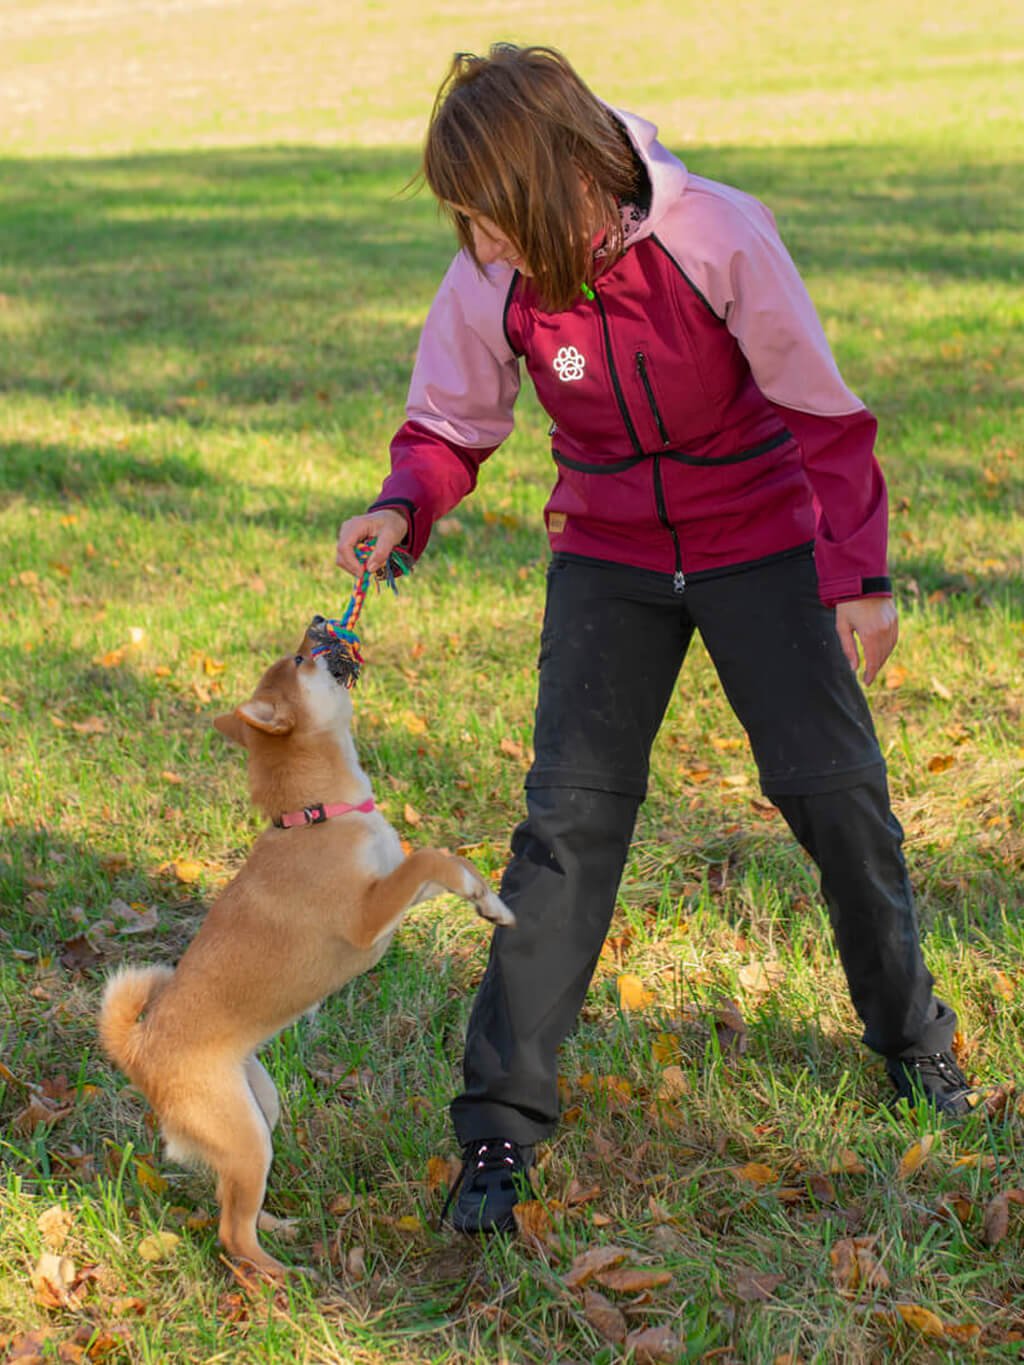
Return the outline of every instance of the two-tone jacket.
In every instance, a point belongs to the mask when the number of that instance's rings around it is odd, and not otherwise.
[[[627,132],[646,179],[639,206],[624,206],[625,250],[565,312],[544,312],[529,279],[504,264],[479,269],[466,251],[455,256],[423,327],[408,397],[407,419],[391,443],[391,471],[374,506],[401,508],[409,521],[408,549],[420,556],[433,526],[474,488],[480,466],[511,432],[522,364],[550,418],[556,480],[544,514],[552,549],[674,574],[679,591],[690,577],[721,573],[814,543],[822,601],[830,603],[892,591],[886,573],[887,503],[884,479],[874,454],[876,420],[842,380],[810,298],[765,206],[737,189],[694,175],[658,142],[653,125],[631,114],[611,111]]]

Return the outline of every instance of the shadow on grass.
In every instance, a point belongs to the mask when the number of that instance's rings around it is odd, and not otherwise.
[[[398,412],[422,317],[451,253],[451,238],[428,196],[399,197],[417,164],[412,151],[296,148],[149,155],[97,160],[7,160],[0,163],[0,286],[9,341],[0,365],[0,389],[115,403],[140,417],[179,416],[198,423],[243,422],[254,429],[285,430],[329,423],[348,402],[378,400]],[[737,184],[771,203],[802,270],[910,281],[1012,284],[1024,267],[1018,226],[1024,169],[1015,163],[967,164],[917,146],[801,148],[696,147],[682,152],[695,171]],[[956,418],[962,398],[909,364],[876,384],[870,400],[900,410],[926,399],[929,416]],[[971,309],[969,289],[959,297],[958,327],[990,334],[985,305]],[[983,399],[1005,410],[1021,405],[1022,392],[993,381]]]

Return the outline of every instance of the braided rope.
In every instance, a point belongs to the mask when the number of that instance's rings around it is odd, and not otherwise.
[[[350,689],[354,685],[364,664],[358,636],[354,628],[364,605],[373,576],[366,567],[375,539],[357,544],[354,553],[363,570],[355,585],[348,604],[340,618],[315,617],[309,628],[313,656],[325,655],[329,670],[339,683]],[[398,577],[411,571],[411,559],[401,551],[393,550],[382,573],[377,574],[392,591],[397,591],[396,581]]]

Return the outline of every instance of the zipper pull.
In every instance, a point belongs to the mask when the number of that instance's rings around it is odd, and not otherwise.
[[[684,573],[680,570],[676,570],[673,577],[673,591],[677,594],[682,594],[685,590],[685,578]]]

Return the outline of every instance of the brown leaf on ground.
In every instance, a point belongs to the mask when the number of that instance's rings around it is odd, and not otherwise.
[[[621,1264],[628,1254],[626,1250],[615,1245],[593,1246],[575,1258],[565,1277],[565,1285],[570,1288],[579,1288],[596,1274],[610,1269]]]
[[[730,1173],[738,1179],[755,1185],[759,1187],[777,1183],[779,1178],[777,1172],[771,1167],[765,1164],[756,1162],[750,1162],[741,1166],[730,1168]]]
[[[73,1212],[58,1205],[53,1205],[40,1214],[36,1220],[37,1226],[48,1249],[52,1251],[60,1251],[66,1241],[74,1222]]]
[[[42,1253],[30,1277],[35,1302],[46,1309],[57,1309],[73,1307],[69,1297],[76,1275],[75,1263],[71,1258],[49,1251]]]
[[[990,1118],[997,1119],[1002,1117],[1015,1091],[1015,1086],[1012,1082],[987,1089],[982,1098],[981,1103],[986,1113]]]
[[[461,1168],[461,1163],[455,1158],[448,1158],[433,1156],[427,1160],[426,1185],[429,1193],[433,1193],[442,1186],[452,1188]]]
[[[72,729],[77,733],[87,736],[101,735],[107,733],[107,724],[101,717],[94,715],[80,721],[72,722]]]
[[[624,1267],[596,1273],[593,1277],[602,1287],[621,1294],[635,1294],[664,1286],[672,1282],[673,1277],[670,1271],[653,1268],[636,1268]]]
[[[518,1233],[524,1242],[542,1251],[558,1246],[553,1234],[550,1215],[545,1205],[540,1200],[530,1200],[518,1203],[514,1207],[514,1217]]]
[[[943,754],[941,755],[935,755],[928,760],[927,767],[928,771],[933,774],[940,774],[952,767],[955,761],[955,756],[950,754]]]
[[[746,1024],[738,1004],[730,999],[722,999],[716,1004],[714,1012],[714,1027],[720,1050],[723,1056],[742,1055],[747,1049],[747,1031]]]
[[[945,1334],[947,1338],[962,1344],[970,1345],[976,1343],[981,1334],[982,1329],[980,1325],[975,1323],[963,1323],[959,1324],[947,1323],[945,1327]]]
[[[40,1124],[48,1126],[66,1117],[72,1112],[72,1105],[60,1105],[40,1093],[32,1096],[27,1106],[17,1113],[10,1122],[13,1130],[21,1136],[30,1136]]]
[[[837,1174],[842,1174],[862,1175],[866,1173],[866,1167],[854,1150],[847,1148],[842,1148],[836,1154],[829,1166],[830,1173]]]
[[[586,1290],[584,1294],[583,1311],[585,1319],[603,1339],[617,1345],[622,1345],[626,1339],[626,1322],[621,1312],[606,1298],[596,1291]]]
[[[1004,972],[998,969],[993,971],[991,979],[991,987],[994,994],[1006,1001],[1012,1001],[1016,994],[1016,986],[1014,980]]]
[[[829,1176],[820,1172],[810,1172],[805,1177],[807,1187],[810,1192],[820,1203],[835,1203],[837,1199],[836,1189]]]
[[[767,1301],[772,1297],[776,1288],[786,1280],[784,1275],[757,1271],[743,1267],[737,1273],[732,1283],[733,1292],[744,1302]]]
[[[908,1147],[901,1158],[897,1168],[896,1175],[898,1179],[906,1179],[917,1172],[927,1160],[933,1148],[936,1138],[935,1133],[928,1133]]]
[[[846,1296],[853,1296],[861,1289],[876,1289],[887,1288],[890,1283],[888,1273],[874,1255],[873,1249],[876,1238],[873,1234],[854,1238],[839,1239],[833,1246],[830,1252],[833,1280],[838,1291]]]
[[[119,898],[110,903],[109,913],[119,934],[128,935],[147,933],[157,928],[159,918],[157,908],[139,903],[129,904]]]
[[[659,1081],[658,1090],[658,1099],[665,1101],[670,1101],[689,1094],[691,1087],[688,1079],[680,1066],[673,1064],[664,1068]]]
[[[739,969],[738,976],[739,983],[744,992],[756,997],[769,994],[783,980],[784,970],[779,962],[771,960],[750,962]]]
[[[579,1077],[580,1088],[586,1093],[603,1095],[611,1107],[620,1108],[629,1104],[633,1097],[632,1086],[628,1079],[614,1075],[602,1075],[596,1076],[588,1072]]]
[[[61,965],[69,972],[82,971],[93,966],[102,959],[102,954],[94,944],[89,935],[82,934],[62,942],[59,957]]]
[[[563,1201],[566,1207],[578,1207],[594,1201],[602,1194],[602,1187],[598,1184],[594,1184],[584,1187],[573,1176],[565,1193]]]
[[[626,1337],[625,1346],[627,1351],[632,1351],[636,1365],[666,1365],[679,1359],[683,1346],[678,1337],[668,1327],[652,1327],[632,1332]]]
[[[1006,1192],[1000,1192],[992,1198],[986,1207],[983,1220],[982,1241],[989,1247],[995,1246],[1006,1236],[1009,1225],[1009,1201]]]
[[[51,1342],[54,1335],[52,1327],[32,1331],[7,1343],[6,1348],[5,1362],[19,1362],[19,1365],[45,1365],[56,1358],[47,1343]]]

